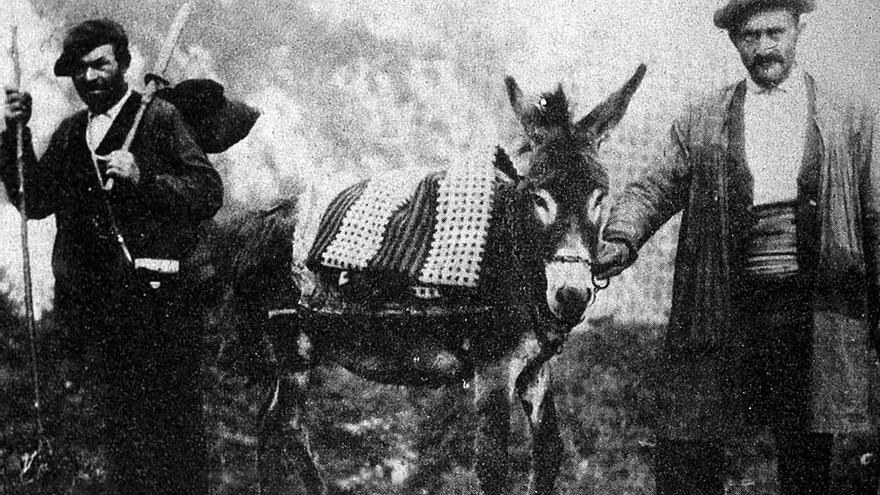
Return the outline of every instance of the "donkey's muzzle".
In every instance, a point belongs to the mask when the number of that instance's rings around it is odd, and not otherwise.
[[[557,317],[565,324],[573,327],[582,322],[584,313],[595,295],[593,290],[589,288],[564,287],[559,289],[555,294],[556,304],[555,312]]]

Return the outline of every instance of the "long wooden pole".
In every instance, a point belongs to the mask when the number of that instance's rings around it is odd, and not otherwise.
[[[25,194],[24,153],[24,123],[19,121],[16,126],[16,159],[18,179],[18,188],[22,259],[23,264],[24,296],[27,329],[29,334],[35,409],[38,430],[41,436],[44,431],[42,422],[38,364],[36,346],[36,334],[33,295],[33,287],[29,248],[26,200]],[[13,63],[13,87],[17,92],[21,87],[21,74],[22,74],[18,44],[18,25],[12,25],[11,32],[10,55]]]
[[[193,2],[185,2],[178,11],[163,41],[159,55],[154,64],[152,74],[163,77],[174,51],[175,47],[193,7]],[[128,151],[133,141],[145,111],[151,103],[159,87],[155,79],[150,79],[146,86],[144,94],[132,125],[120,150]],[[113,186],[114,181],[111,177],[104,186],[105,190],[110,190]]]

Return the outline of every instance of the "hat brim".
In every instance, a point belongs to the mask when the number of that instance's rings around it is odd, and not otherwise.
[[[814,11],[816,7],[816,0],[730,0],[722,7],[716,11],[713,20],[715,25],[721,29],[730,30],[738,26],[746,15],[759,10],[778,8],[784,8],[789,9],[798,14],[808,13]]]
[[[56,61],[54,65],[54,74],[58,77],[68,77],[73,75],[74,69],[74,62],[76,62],[76,58],[69,52],[63,52],[59,58]]]

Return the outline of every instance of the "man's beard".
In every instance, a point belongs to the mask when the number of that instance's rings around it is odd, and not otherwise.
[[[75,88],[80,98],[93,113],[103,113],[114,105],[124,94],[126,90],[126,85],[124,77],[120,72],[115,75],[110,77],[86,82],[75,83]]]
[[[764,86],[777,84],[786,78],[790,69],[786,64],[785,57],[779,54],[768,54],[766,55],[756,55],[752,61],[748,68],[753,79],[757,83]],[[764,68],[773,63],[777,63],[781,66],[782,72],[778,78],[768,78]]]

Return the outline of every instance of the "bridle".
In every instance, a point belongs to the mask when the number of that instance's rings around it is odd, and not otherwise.
[[[551,257],[549,262],[553,263],[572,264],[577,263],[586,265],[590,267],[591,279],[592,284],[595,290],[597,296],[599,292],[608,288],[610,284],[610,279],[600,279],[596,277],[592,270],[593,261],[582,256],[578,255],[557,255]],[[527,191],[533,191],[557,176],[556,172],[550,174],[546,174],[539,179],[533,177],[520,175],[515,173],[511,176],[516,186],[516,190],[521,194]]]
[[[580,255],[555,255],[550,260],[551,263],[573,264],[578,263],[587,265],[591,267],[590,270],[592,283],[597,295],[599,291],[609,288],[610,283],[610,279],[606,278],[597,278],[592,269],[592,261]]]
[[[575,264],[583,264],[590,267],[590,271],[592,284],[595,290],[597,296],[599,292],[608,288],[610,284],[610,279],[601,279],[596,277],[592,270],[593,261],[580,255],[562,255],[556,254],[549,259],[550,263]],[[540,181],[530,177],[517,176],[515,180],[518,191],[522,193],[523,191],[536,189],[540,184],[546,183],[554,174],[549,177],[543,177]]]
[[[573,264],[582,264],[587,265],[590,269],[591,279],[594,290],[593,301],[597,297],[599,292],[608,288],[610,284],[610,279],[598,279],[592,271],[592,261],[580,255],[553,255],[548,262],[552,263]],[[554,334],[555,338],[548,337],[549,332],[535,332],[541,344],[542,352],[548,358],[555,354],[560,354],[567,339],[569,331],[563,331]],[[560,321],[557,317],[551,313],[553,320]],[[543,328],[543,326],[536,324],[536,328]],[[541,359],[537,362],[543,362]]]

